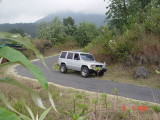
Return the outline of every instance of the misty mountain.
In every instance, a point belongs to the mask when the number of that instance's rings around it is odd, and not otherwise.
[[[106,16],[105,15],[95,14],[85,14],[81,13],[65,12],[57,12],[59,13],[54,13],[47,16],[35,22],[38,23],[39,23],[43,21],[49,22],[53,20],[55,16],[56,18],[56,16],[59,17],[62,21],[64,17],[65,18],[66,18],[70,16],[71,17],[75,20],[75,24],[78,25],[79,23],[84,21],[93,23],[97,25],[97,26],[101,26],[105,24],[104,21]]]
[[[54,17],[58,16],[62,21],[64,17],[65,18],[66,18],[70,16],[71,17],[75,20],[75,24],[77,25],[81,22],[85,21],[93,23],[97,25],[98,27],[104,25],[105,15],[91,14],[76,13],[70,12],[59,12],[61,13],[57,13],[51,14],[39,20],[38,20],[34,23],[24,23],[8,24],[10,23],[4,24],[0,24],[0,32],[8,32],[13,29],[20,29],[24,31],[26,33],[30,34],[32,38],[36,36],[35,32],[37,23],[39,23],[43,21],[49,22],[53,20],[54,18]]]
[[[24,31],[24,32],[29,34],[33,37],[37,36],[35,34],[36,24],[34,23],[22,23],[10,24],[6,23],[8,24],[0,24],[0,32],[8,32],[13,29],[20,29]]]

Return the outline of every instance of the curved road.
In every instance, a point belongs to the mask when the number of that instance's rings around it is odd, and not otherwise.
[[[103,93],[112,94],[113,89],[116,88],[118,89],[118,96],[121,96],[134,99],[152,102],[159,103],[160,103],[160,90],[151,88],[143,87],[138,86],[134,85],[127,84],[115,82],[104,80],[98,80],[94,78],[83,78],[79,75],[81,74],[70,74],[72,73],[63,74],[58,71],[53,70],[52,68],[52,64],[55,62],[57,62],[59,56],[55,56],[51,57],[45,58],[45,61],[48,66],[50,71],[47,70],[38,59],[38,61],[31,62],[41,68],[45,75],[48,81],[51,82],[64,86],[76,88],[91,91],[96,92],[97,90],[97,84],[98,82],[98,86],[99,92]],[[32,78],[34,77],[22,66],[17,66],[16,69],[19,75]]]

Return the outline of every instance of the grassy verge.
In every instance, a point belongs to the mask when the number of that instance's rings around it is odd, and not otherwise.
[[[111,65],[107,67],[108,70],[101,79],[106,80],[114,81],[116,82],[120,82],[124,83],[137,85],[147,87],[156,88],[160,88],[159,81],[159,80],[158,76],[154,73],[154,69],[151,67],[147,67],[148,69],[149,74],[147,78],[145,79],[140,78],[136,79],[133,78],[133,73],[134,75],[135,66],[134,68],[130,67],[124,67],[121,65]]]
[[[160,106],[157,104],[150,103],[146,102],[138,101],[130,99],[117,96],[103,94],[99,94],[80,90],[76,90],[71,88],[68,88],[57,85],[50,83],[49,85],[49,89],[55,102],[57,108],[60,113],[61,114],[55,114],[57,113],[53,110],[47,115],[46,120],[63,120],[61,119],[70,120],[77,120],[78,117],[84,117],[85,120],[94,120],[92,119],[101,120],[109,119],[122,120],[127,119],[134,120],[138,120],[136,119],[142,120],[146,119],[155,120],[159,120],[160,118]],[[42,113],[42,110],[36,106],[34,102],[32,100],[30,95],[21,89],[11,85],[5,84],[0,83],[0,89],[1,93],[5,94],[15,109],[24,114],[29,116],[28,112],[27,111],[24,106],[24,104],[27,104],[32,110],[34,114],[41,113]],[[49,100],[47,94],[47,92],[43,90],[43,88],[34,80],[29,79],[20,77],[20,76],[15,75],[15,73],[11,70],[12,64],[4,64],[0,66],[0,78],[7,77],[11,77],[19,81],[24,84],[28,87],[38,92],[40,95],[44,103],[48,108],[49,106]],[[148,110],[141,111],[139,107],[143,106],[147,106]],[[3,103],[0,100],[0,105],[1,107],[5,107]]]
[[[127,67],[123,67],[120,65],[110,65],[112,66],[107,66],[107,70],[109,71],[105,72],[104,76],[100,78],[100,79],[113,81],[118,82],[124,83],[137,85],[140,86],[155,88],[160,88],[159,81],[160,81],[158,77],[154,72],[154,69],[153,71],[151,67],[149,70],[149,76],[145,79],[140,78],[136,79],[133,78],[133,75],[135,68],[128,67],[127,69]],[[52,67],[53,67],[53,69],[57,71],[59,70],[59,66],[56,64],[58,63],[54,63]],[[72,71],[68,71],[73,73],[75,72]]]

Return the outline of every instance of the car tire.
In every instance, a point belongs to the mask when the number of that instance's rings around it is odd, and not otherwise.
[[[89,69],[86,67],[82,67],[81,72],[81,76],[87,78],[89,75]]]
[[[103,76],[104,74],[104,72],[100,72],[99,71],[98,76]]]
[[[60,68],[60,72],[63,73],[67,73],[67,68],[65,64],[61,64]]]

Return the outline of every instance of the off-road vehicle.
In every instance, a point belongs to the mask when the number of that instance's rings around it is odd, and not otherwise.
[[[106,68],[104,67],[106,67],[105,63],[96,62],[92,54],[83,52],[64,51],[62,52],[61,53],[59,57],[58,63],[60,70],[61,73],[67,73],[67,70],[72,70],[81,72],[81,76],[83,77],[87,77],[91,74],[95,74],[99,76],[103,76],[104,74],[105,71],[106,73]],[[100,68],[99,69],[97,73],[96,68]]]

